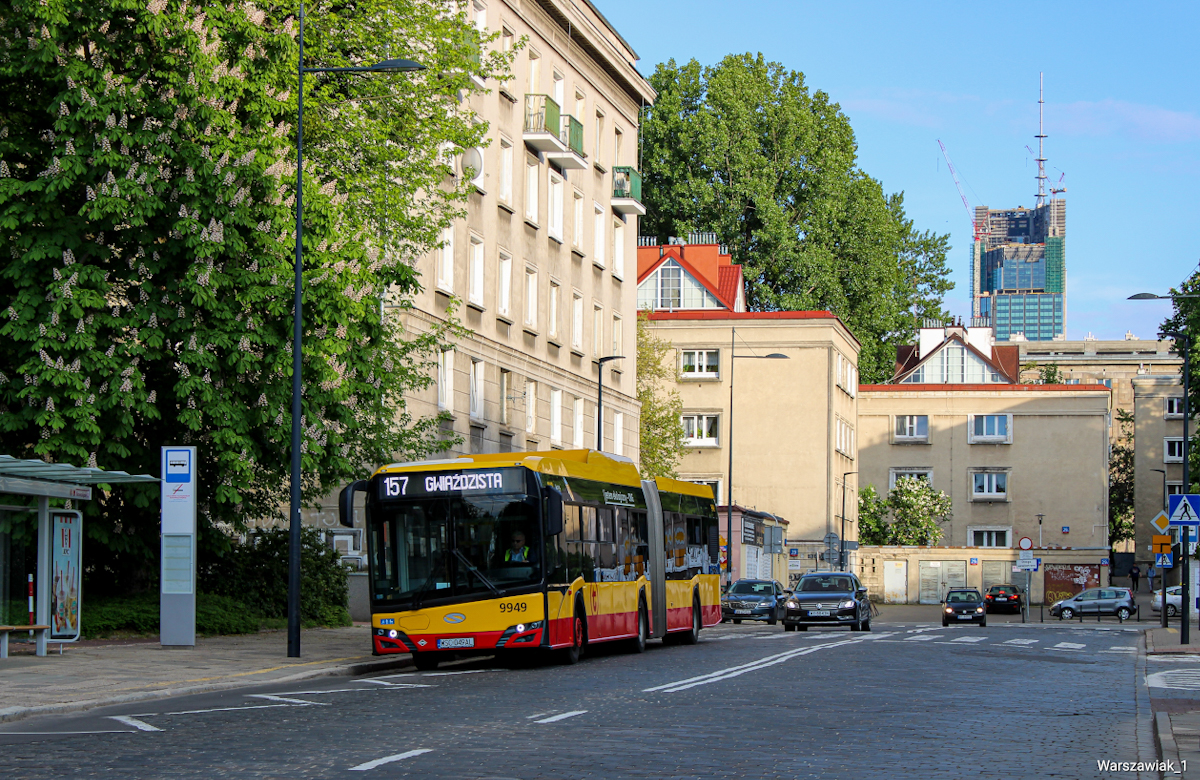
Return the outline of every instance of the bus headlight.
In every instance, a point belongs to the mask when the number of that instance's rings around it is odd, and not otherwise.
[[[398,632],[396,629],[392,629],[388,631],[388,634],[389,638],[395,638],[398,636]]]
[[[525,625],[523,624],[517,624],[516,629],[516,633],[521,633],[525,631]]]

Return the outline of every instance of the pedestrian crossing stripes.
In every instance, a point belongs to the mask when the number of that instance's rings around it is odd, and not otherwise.
[[[1001,640],[994,636],[980,635],[954,636],[955,631],[948,631],[917,634],[895,639],[881,637],[878,641],[897,643],[930,642],[942,645],[953,645],[961,647],[995,647],[1011,649],[1052,651],[1060,653],[1081,653],[1092,652],[1114,656],[1130,656],[1137,652],[1137,645],[1110,645],[1101,648],[1089,647],[1087,643],[1046,640],[1031,638],[1017,638]]]
[[[1011,640],[1007,640],[1002,644],[1025,646],[1036,644],[1040,640],[1032,639],[1013,639]]]

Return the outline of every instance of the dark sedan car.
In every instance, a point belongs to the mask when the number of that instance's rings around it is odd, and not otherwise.
[[[810,626],[846,625],[853,631],[871,631],[871,606],[867,596],[867,590],[852,572],[822,572],[808,574],[801,578],[794,593],[785,603],[784,625],[786,631],[799,630],[804,631]]]
[[[969,622],[977,623],[981,626],[986,626],[986,613],[983,599],[976,589],[955,589],[947,592],[943,606],[942,625],[947,626],[953,623],[962,623]]]
[[[781,584],[772,580],[744,579],[736,581],[722,599],[722,618],[738,624],[745,620],[764,620],[770,625],[775,625],[780,616],[782,602],[789,592],[784,590]]]
[[[1008,584],[990,586],[984,597],[986,612],[991,612],[1001,608],[1007,609],[1013,612],[1019,612],[1021,608],[1021,592],[1016,586]]]

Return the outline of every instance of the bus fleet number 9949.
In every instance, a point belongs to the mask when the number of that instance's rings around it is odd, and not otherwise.
[[[501,612],[526,612],[528,608],[527,602],[503,602],[499,604]]]

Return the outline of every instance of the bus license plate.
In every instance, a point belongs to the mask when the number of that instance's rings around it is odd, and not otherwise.
[[[437,646],[439,649],[454,648],[470,648],[474,647],[474,637],[466,637],[464,638],[450,638],[437,640]]]
[[[807,616],[814,617],[826,617],[830,616],[830,612],[827,610],[821,610],[817,611],[809,611]]]

